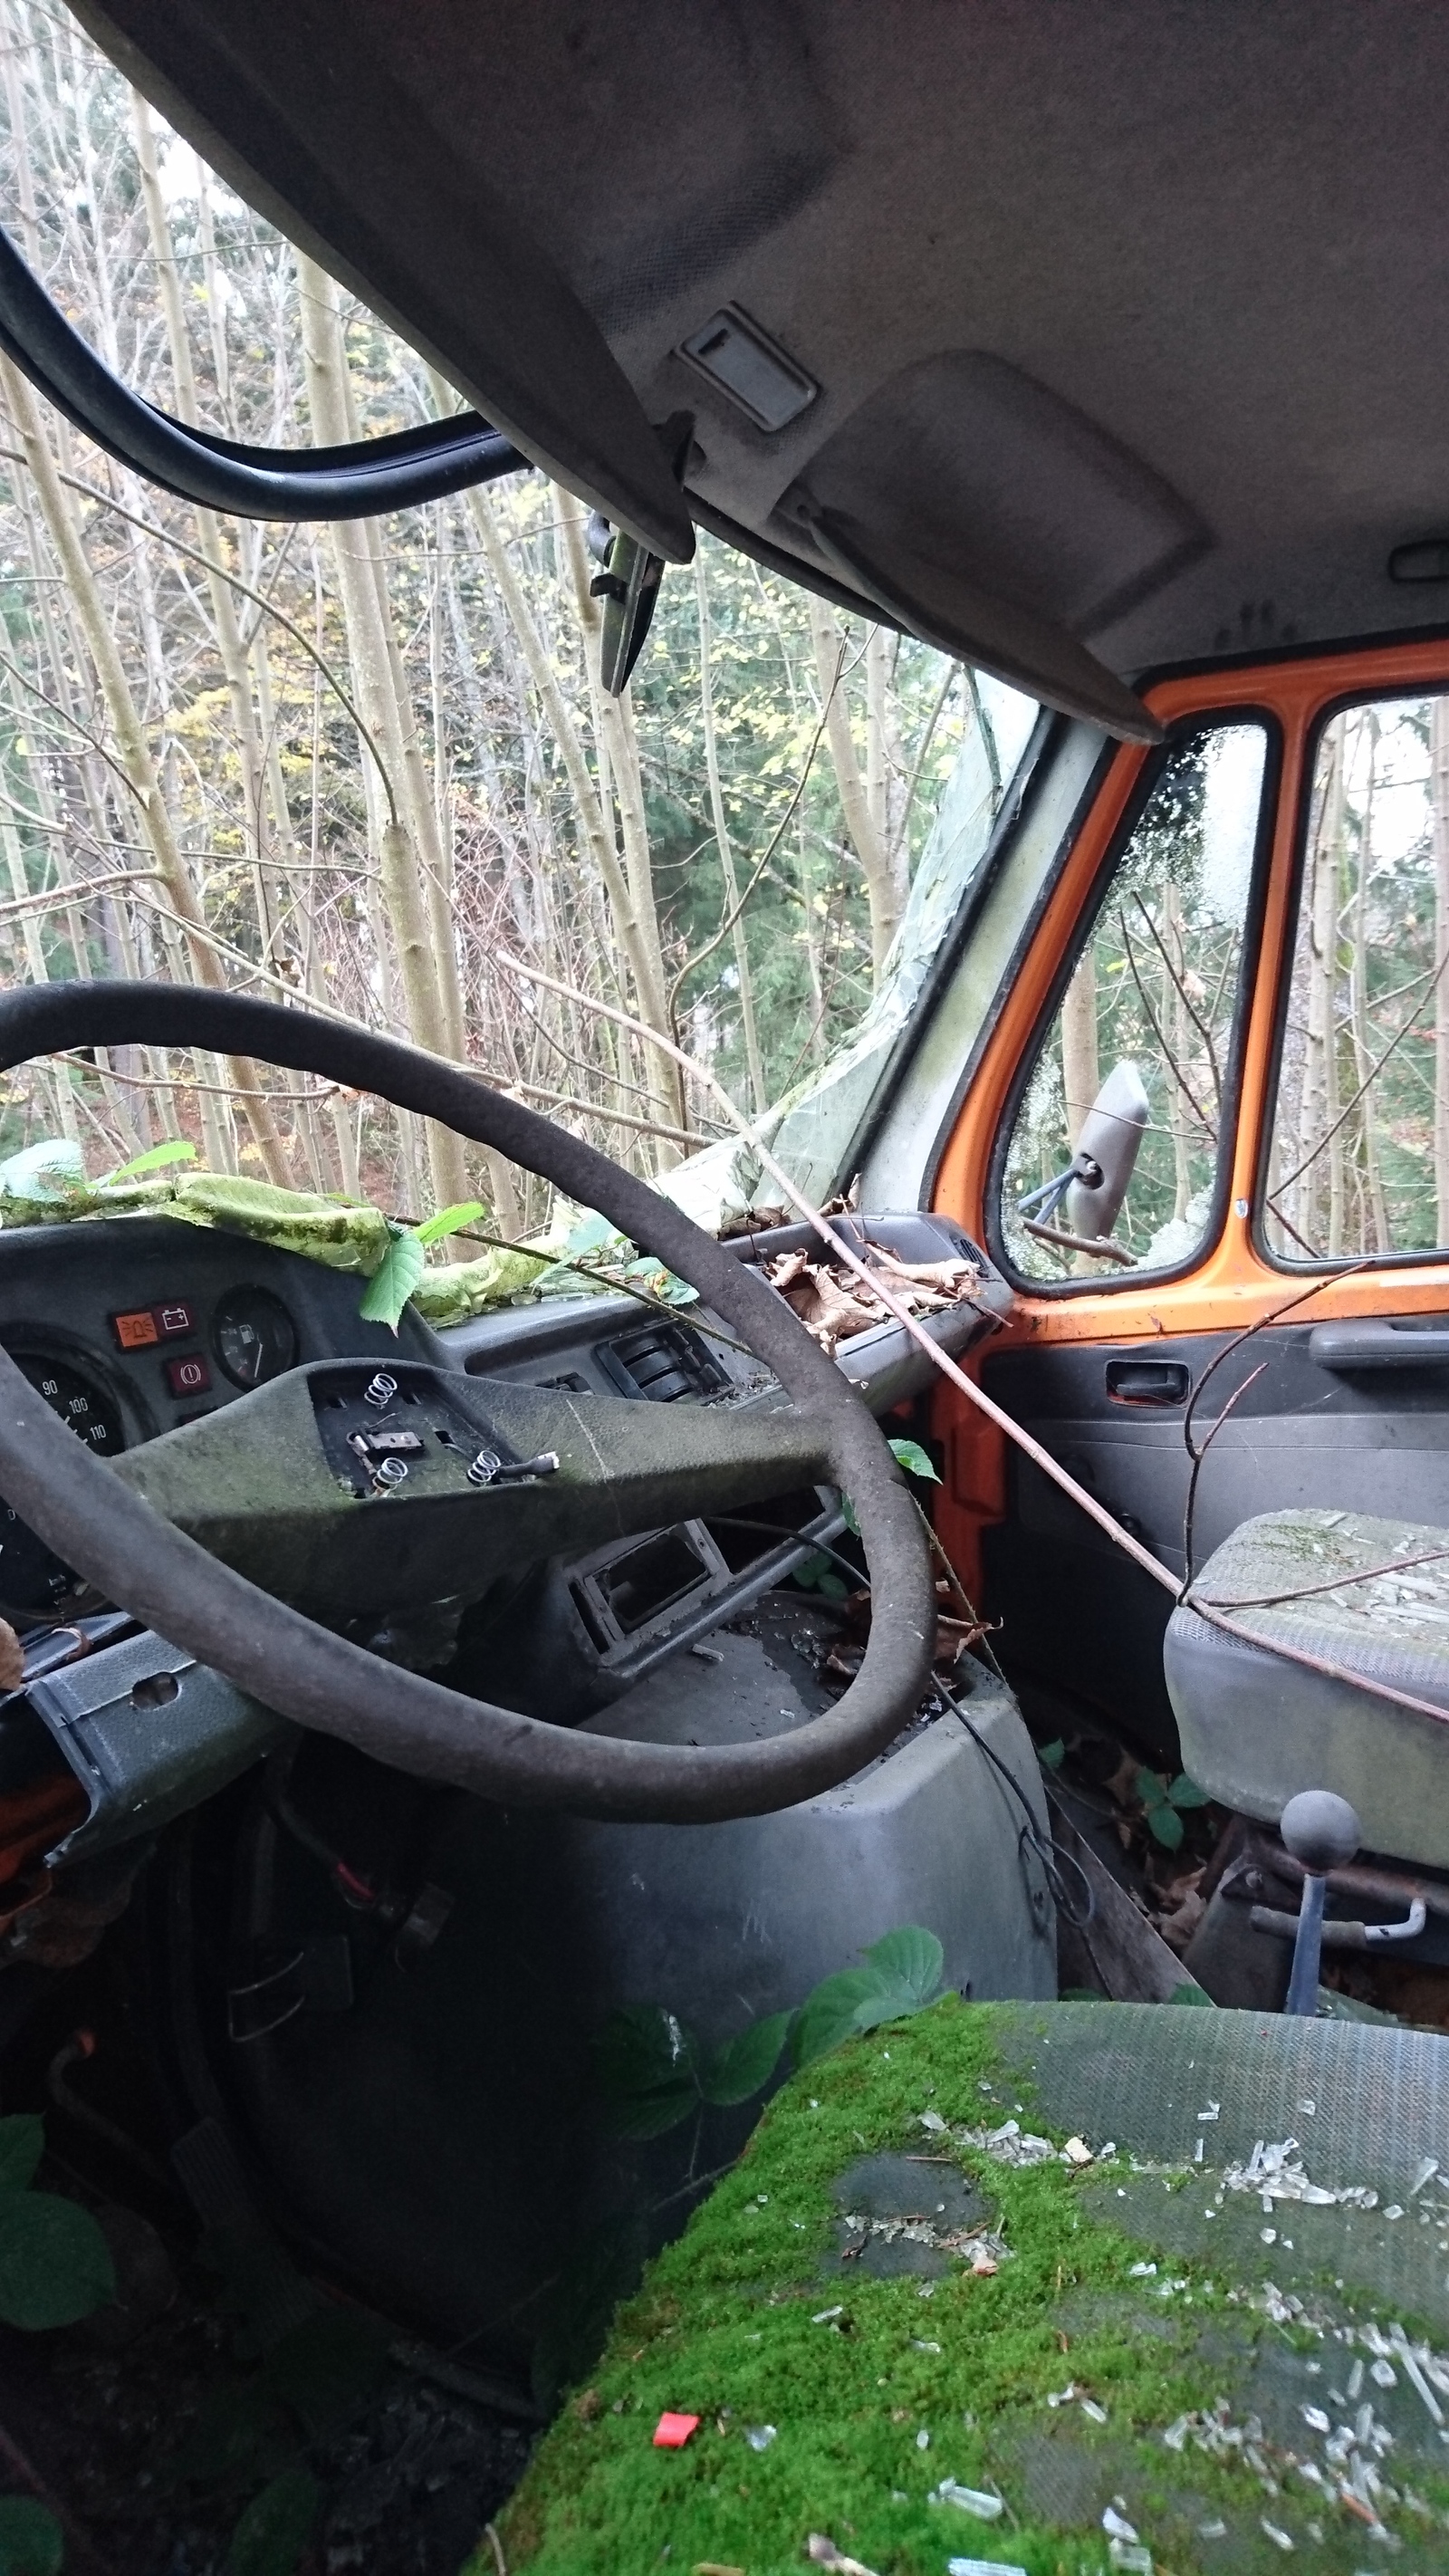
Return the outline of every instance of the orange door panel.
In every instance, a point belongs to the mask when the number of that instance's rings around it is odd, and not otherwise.
[[[1279,988],[1294,927],[1295,871],[1305,796],[1305,770],[1315,726],[1325,710],[1343,701],[1449,684],[1449,638],[1256,666],[1165,682],[1145,693],[1154,712],[1166,722],[1251,708],[1276,718],[1282,736],[1267,893],[1244,1039],[1242,1083],[1226,1210],[1220,1233],[1189,1274],[1171,1280],[1046,1295],[1020,1289],[1011,1324],[976,1356],[1063,1344],[1120,1343],[1248,1330],[1303,1297],[1315,1322],[1431,1312],[1449,1306],[1449,1260],[1387,1262],[1310,1280],[1277,1270],[1259,1251],[1253,1237],[1253,1204],[1272,1081]],[[1003,1007],[941,1161],[932,1203],[980,1241],[988,1238],[986,1195],[993,1148],[1025,1055],[1029,1053],[1150,751],[1123,745],[1077,838]],[[941,1534],[968,1584],[980,1584],[980,1532],[1006,1510],[1004,1442],[955,1389],[943,1383],[935,1395],[934,1425],[947,1453],[947,1479],[937,1507]]]

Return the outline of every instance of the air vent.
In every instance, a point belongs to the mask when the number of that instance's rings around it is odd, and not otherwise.
[[[687,1397],[707,1397],[727,1388],[730,1379],[697,1334],[676,1323],[668,1322],[625,1333],[595,1348],[595,1357],[623,1395],[666,1404]]]

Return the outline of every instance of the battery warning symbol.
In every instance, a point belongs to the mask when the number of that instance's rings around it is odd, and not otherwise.
[[[196,1330],[195,1312],[186,1302],[178,1300],[113,1315],[110,1322],[119,1348],[125,1352],[152,1348],[163,1341],[191,1336]]]

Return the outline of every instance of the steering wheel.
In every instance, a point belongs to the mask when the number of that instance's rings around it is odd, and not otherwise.
[[[856,1391],[759,1276],[618,1164],[476,1078],[409,1047],[296,1009],[200,989],[120,982],[28,988],[0,997],[0,1066],[61,1049],[136,1044],[238,1053],[374,1094],[496,1150],[603,1216],[696,1289],[773,1371],[793,1404],[732,1414],[684,1405],[670,1410],[480,1382],[450,1371],[413,1372],[485,1419],[518,1458],[552,1447],[561,1463],[546,1483],[469,1483],[467,1450],[439,1449],[419,1483],[360,1500],[344,1493],[325,1451],[313,1380],[339,1364],[301,1369],[111,1464],[92,1456],[0,1349],[0,1493],[63,1560],[121,1608],[298,1725],[340,1738],[382,1763],[499,1801],[637,1821],[709,1821],[776,1810],[836,1786],[880,1752],[908,1721],[928,1682],[935,1632],[934,1588],[922,1525],[886,1442]],[[869,1568],[874,1616],[861,1670],[834,1707],[792,1732],[744,1746],[651,1745],[570,1729],[473,1699],[377,1657],[261,1588],[178,1524],[204,1529],[242,1561],[278,1516],[335,1589],[354,1559],[374,1608],[427,1568],[438,1599],[451,1589],[446,1566],[602,1544],[627,1530],[797,1487],[825,1477],[851,1496]]]

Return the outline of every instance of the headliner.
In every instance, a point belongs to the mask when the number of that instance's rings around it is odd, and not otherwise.
[[[707,522],[889,611],[1058,703],[1135,730],[1121,679],[1155,666],[1449,623],[1449,580],[1392,580],[1388,557],[1405,542],[1449,536],[1449,353],[1440,318],[1449,275],[1448,10],[1313,0],[684,0],[527,0],[80,0],[79,14],[118,63],[231,180],[444,365],[452,381],[563,479],[675,556],[682,551],[640,419],[695,414],[688,487]],[[820,388],[788,427],[763,431],[677,353],[722,305],[740,306]],[[533,321],[498,311],[510,279]]]

